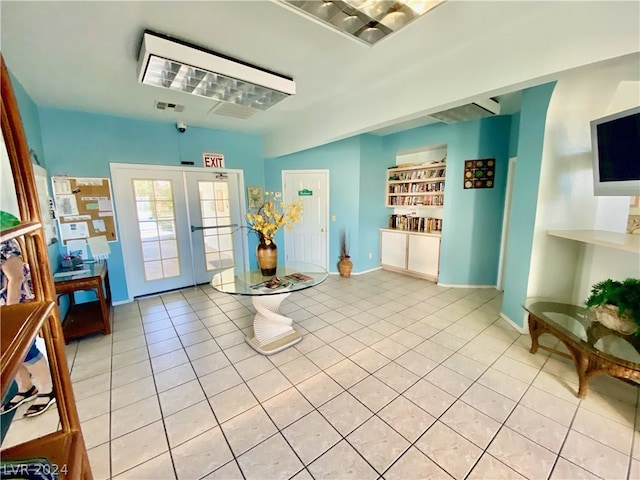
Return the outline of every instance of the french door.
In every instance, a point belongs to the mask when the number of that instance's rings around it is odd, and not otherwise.
[[[118,213],[120,235],[129,299],[141,296],[208,282],[216,272],[231,267],[242,270],[248,260],[246,234],[242,228],[244,207],[242,171],[213,171],[205,169],[118,164],[111,164],[115,202]]]

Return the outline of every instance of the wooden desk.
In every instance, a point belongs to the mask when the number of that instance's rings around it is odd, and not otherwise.
[[[84,264],[82,269],[87,271],[67,272],[65,276],[60,276],[61,271],[54,275],[55,288],[58,295],[58,303],[62,295],[68,295],[70,304],[69,309],[63,321],[64,342],[68,344],[71,340],[83,337],[90,334],[99,333],[106,335],[111,334],[111,324],[112,308],[108,270],[106,262],[98,262],[93,264]],[[97,300],[79,304],[75,303],[74,292],[87,290],[94,291],[97,296]]]
[[[550,301],[531,300],[524,305],[528,313],[528,322],[532,343],[530,352],[534,353],[540,348],[573,359],[576,366],[579,383],[578,397],[586,396],[588,381],[598,375],[610,375],[637,385],[640,380],[640,337],[622,335],[593,320],[594,315],[584,307]],[[538,339],[542,333],[549,333],[563,342],[570,354],[539,344]]]

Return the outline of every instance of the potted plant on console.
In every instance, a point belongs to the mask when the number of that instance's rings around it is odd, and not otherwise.
[[[605,326],[624,335],[640,335],[640,279],[628,278],[622,281],[607,279],[593,285],[589,296],[584,304],[595,312],[596,320]]]

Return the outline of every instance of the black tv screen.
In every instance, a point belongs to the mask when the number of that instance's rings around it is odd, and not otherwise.
[[[624,111],[595,120],[591,121],[591,129],[594,163],[594,195],[622,196],[627,195],[640,195],[640,106],[632,109]]]

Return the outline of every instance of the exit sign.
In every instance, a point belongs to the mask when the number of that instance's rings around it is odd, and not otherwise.
[[[203,163],[204,167],[213,168],[224,168],[224,155],[220,153],[203,153]]]

